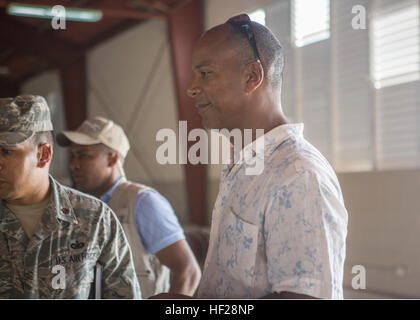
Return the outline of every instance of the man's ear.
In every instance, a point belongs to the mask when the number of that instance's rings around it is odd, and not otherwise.
[[[112,167],[117,164],[118,160],[119,160],[119,156],[117,152],[113,151],[111,152],[109,152],[108,157],[108,166]]]
[[[254,61],[246,65],[244,72],[245,84],[245,91],[249,94],[256,90],[262,84],[264,77],[264,71],[261,63],[257,61]]]
[[[51,162],[53,154],[53,149],[51,145],[47,143],[46,143],[39,146],[38,147],[37,151],[38,167],[43,168],[49,163]]]

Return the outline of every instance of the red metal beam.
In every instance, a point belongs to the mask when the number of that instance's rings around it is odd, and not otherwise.
[[[193,102],[185,93],[190,83],[192,74],[191,67],[193,47],[203,31],[203,5],[201,0],[195,0],[180,8],[176,9],[170,12],[168,16],[168,30],[170,38],[173,68],[175,80],[178,108],[178,112],[179,120],[186,120],[189,131],[193,129],[202,127],[201,120],[194,107]],[[187,162],[184,166],[185,169],[190,222],[199,225],[207,225],[207,220],[206,186],[207,178],[206,165],[201,164],[193,165]],[[189,149],[194,142],[191,142],[187,144]]]
[[[119,9],[113,9],[101,8],[98,10],[101,10],[105,18],[117,18],[138,19],[152,19],[154,18],[159,19],[163,19],[166,17],[162,14],[150,13],[131,9],[131,10],[127,9],[123,9],[117,10]]]
[[[166,4],[164,2],[160,1],[152,0],[154,1],[146,0],[135,0],[129,5],[133,8],[140,9],[145,9],[151,11],[155,11],[163,13],[167,13],[170,9],[170,7]]]
[[[82,57],[70,64],[60,68],[60,72],[64,105],[67,129],[72,130],[76,129],[85,119],[87,115],[87,91],[86,62],[85,56]]]
[[[51,64],[60,66],[75,60],[83,54],[79,49],[55,37],[38,34],[34,29],[8,18],[4,15],[0,14],[0,40],[12,46],[21,52],[30,54],[48,62]]]

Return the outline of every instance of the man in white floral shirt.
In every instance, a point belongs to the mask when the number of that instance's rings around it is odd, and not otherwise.
[[[252,129],[256,138],[256,129],[264,129],[264,134],[245,147],[241,154],[241,160],[226,166],[221,175],[220,190],[213,210],[209,248],[200,285],[196,297],[201,298],[316,298],[343,299],[343,274],[348,218],[338,180],[332,168],[322,154],[303,137],[303,124],[289,124],[281,110],[281,88],[284,59],[280,43],[266,27],[250,21],[248,15],[239,15],[208,31],[200,38],[193,55],[193,80],[187,94],[193,98],[204,125],[208,128],[221,129]],[[247,167],[259,159],[263,159],[264,169],[256,175],[247,174]]]

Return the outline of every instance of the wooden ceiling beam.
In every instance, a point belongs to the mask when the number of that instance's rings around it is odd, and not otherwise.
[[[117,9],[99,8],[101,9],[97,9],[102,11],[104,17],[116,18],[135,19],[164,19],[167,17],[163,14],[145,12],[137,10],[121,9]]]
[[[35,30],[11,19],[0,16],[0,40],[14,47],[18,50],[36,57],[41,60],[44,60],[51,64],[58,66],[63,66],[75,60],[83,54],[83,51],[61,40],[51,36],[38,34]],[[9,31],[13,29],[13,33]]]
[[[155,11],[160,12],[165,14],[169,12],[171,8],[165,3],[162,1],[139,0],[138,0],[132,2],[131,7],[133,8],[137,8],[141,7],[146,8],[151,11]]]
[[[60,68],[60,74],[66,122],[66,128],[69,130],[74,130],[87,118],[87,83],[86,60],[86,56],[81,56],[79,59],[64,67]]]
[[[1,63],[9,58],[14,54],[16,50],[12,47],[11,46],[7,46],[7,47],[0,49],[0,63]]]

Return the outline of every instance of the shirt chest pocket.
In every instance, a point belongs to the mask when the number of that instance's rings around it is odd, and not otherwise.
[[[247,286],[252,286],[253,283],[258,242],[258,226],[245,221],[231,209],[222,219],[216,246],[216,262],[219,268],[230,275],[230,277]]]

